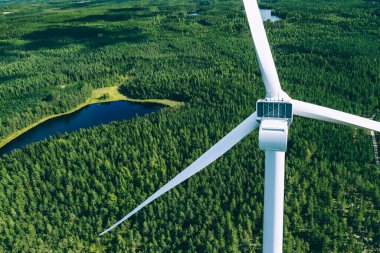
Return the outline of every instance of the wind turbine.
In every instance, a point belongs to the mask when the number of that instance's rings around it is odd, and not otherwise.
[[[285,154],[287,146],[288,127],[292,124],[293,115],[356,127],[380,132],[380,123],[372,120],[324,107],[290,98],[281,88],[279,80],[256,0],[243,0],[260,68],[266,91],[266,98],[257,101],[256,111],[252,114],[184,170],[119,221],[100,234],[103,235],[116,227],[154,200],[203,169],[221,156],[251,132],[259,127],[259,148],[265,152],[265,170],[263,248],[263,253],[282,253],[283,229]]]

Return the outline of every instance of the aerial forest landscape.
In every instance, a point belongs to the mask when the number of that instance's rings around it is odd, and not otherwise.
[[[154,201],[116,228],[103,236],[98,235],[123,217],[184,169],[256,110],[256,101],[265,97],[266,93],[242,0],[0,0],[0,252],[263,252],[264,152],[259,149],[259,131],[253,132],[208,167]],[[380,174],[379,154],[380,133],[295,116],[288,135],[285,172],[283,252],[380,252]],[[293,98],[380,121],[380,1],[370,0],[262,0],[257,2],[261,10],[271,10],[276,19],[263,21],[282,88]]]

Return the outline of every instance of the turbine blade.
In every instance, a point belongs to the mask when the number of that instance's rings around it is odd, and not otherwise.
[[[189,166],[170,181],[160,189],[157,191],[137,207],[127,215],[119,221],[100,234],[100,236],[110,231],[129,218],[134,214],[154,200],[184,181],[203,169],[225,153],[252,131],[259,125],[256,119],[257,116],[256,111],[229,133],[195,161]]]
[[[244,5],[250,28],[255,47],[255,49],[264,83],[266,91],[266,97],[273,97],[277,98],[281,92],[281,88],[278,76],[269,44],[265,31],[263,23],[256,0],[244,0]]]
[[[353,127],[367,129],[375,131],[380,132],[380,122],[343,112],[325,107],[320,106],[313,104],[304,102],[297,100],[290,100],[293,105],[293,111],[294,115],[300,116],[308,118],[314,119],[351,126]]]

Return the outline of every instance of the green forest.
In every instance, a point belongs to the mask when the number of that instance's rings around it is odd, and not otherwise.
[[[70,0],[0,0],[0,140],[48,115],[64,112],[84,102],[95,88],[121,85],[120,91],[132,99],[163,98],[185,102],[181,108],[164,108],[157,112],[144,116],[54,136],[0,157],[0,252],[262,252],[264,168],[264,153],[258,149],[258,133],[254,132],[209,167],[161,197],[114,230],[102,237],[97,235],[120,219],[186,167],[255,110],[256,100],[266,96],[243,6],[243,0],[92,0],[88,1]],[[380,248],[380,170],[375,164],[372,140],[368,131],[296,117],[290,128],[286,161],[284,233],[284,252],[378,252]],[[260,7],[273,9],[283,21],[264,22],[282,86],[290,97],[370,118],[377,111],[376,119],[380,121],[380,2],[370,0],[261,0]]]

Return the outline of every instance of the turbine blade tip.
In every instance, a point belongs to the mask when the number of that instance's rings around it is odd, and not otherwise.
[[[109,231],[103,231],[103,232],[98,235],[101,236],[108,232]]]

